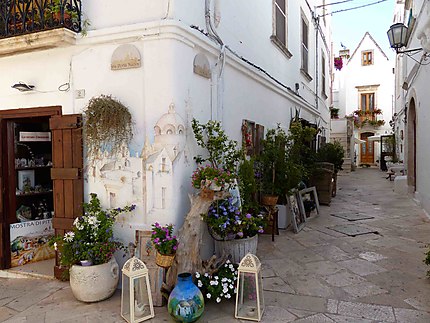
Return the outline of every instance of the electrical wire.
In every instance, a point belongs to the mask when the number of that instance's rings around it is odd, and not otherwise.
[[[378,4],[384,2],[388,1],[386,0],[381,0],[371,3],[359,6],[348,8],[335,11],[321,15],[317,16],[319,17],[323,17],[329,15],[331,15],[337,13],[354,10],[370,6]]]
[[[340,1],[327,4],[323,4],[323,5],[316,6],[316,8],[323,8],[328,6],[340,4],[349,2],[353,1],[357,1],[355,0],[343,0],[345,1]]]

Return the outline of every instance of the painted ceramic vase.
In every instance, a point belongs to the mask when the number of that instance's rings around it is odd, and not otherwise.
[[[178,275],[177,284],[169,296],[168,307],[169,314],[178,322],[193,322],[199,319],[204,311],[204,299],[202,294],[198,287],[193,283],[191,273],[182,273]]]

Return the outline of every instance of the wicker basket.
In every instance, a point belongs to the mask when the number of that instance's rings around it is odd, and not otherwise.
[[[175,258],[175,254],[171,255],[163,255],[158,252],[156,252],[156,264],[160,267],[164,268],[168,268],[172,266],[174,258]]]

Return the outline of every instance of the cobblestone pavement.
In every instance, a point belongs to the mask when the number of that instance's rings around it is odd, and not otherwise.
[[[393,183],[385,179],[383,173],[376,169],[358,169],[358,171],[338,177],[338,192],[330,207],[322,206],[320,216],[311,218],[299,235],[283,229],[273,243],[269,235],[259,236],[258,254],[263,264],[265,298],[266,308],[262,322],[314,322],[318,323],[333,322],[430,322],[430,281],[425,276],[427,268],[422,262],[427,245],[430,241],[430,220],[414,202],[405,196],[396,195],[393,191]],[[0,321],[11,322],[122,322],[120,315],[120,295],[119,291],[109,300],[93,304],[83,304],[73,298],[68,284],[52,280],[26,278],[22,279],[0,279]],[[234,319],[234,301],[217,305],[209,303],[203,316],[199,322],[239,322]],[[344,224],[366,227],[378,232],[350,237],[329,228]],[[330,214],[357,213],[357,212],[374,218],[351,222]],[[156,309],[156,317],[150,322],[171,322],[165,307]]]

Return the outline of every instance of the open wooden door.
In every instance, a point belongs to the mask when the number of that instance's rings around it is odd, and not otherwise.
[[[361,138],[359,139],[366,141],[366,142],[361,144],[361,164],[369,164],[369,165],[374,163],[374,142],[368,140],[368,137],[372,136],[375,134],[368,132],[361,134]]]
[[[56,235],[62,235],[71,229],[74,219],[82,215],[83,191],[83,180],[82,176],[83,164],[82,120],[81,115],[64,115],[50,117],[50,127],[52,134],[52,156],[53,166],[51,170],[51,178],[53,182],[53,190],[54,208],[55,212],[53,220],[53,225]],[[58,256],[57,255],[54,271],[55,278],[61,279],[63,271],[60,267]]]

